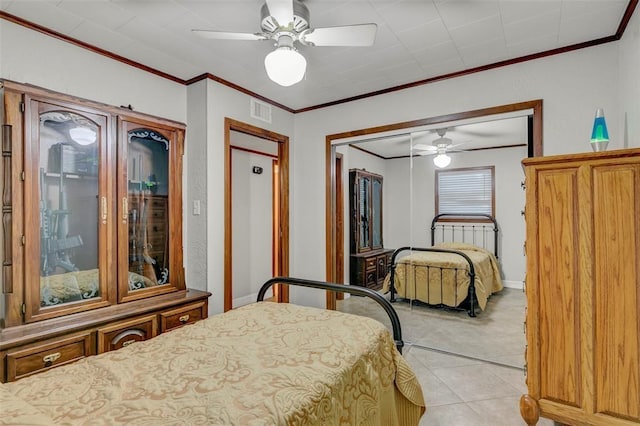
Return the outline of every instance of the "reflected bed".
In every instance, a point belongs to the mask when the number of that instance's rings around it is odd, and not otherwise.
[[[497,257],[498,227],[494,218],[488,215],[478,215],[466,214],[462,215],[440,214],[433,219],[431,229],[432,247],[403,247],[396,250],[392,256],[392,263],[383,287],[383,292],[391,291],[391,301],[395,301],[396,297],[412,302],[417,301],[427,304],[442,307],[467,309],[471,317],[476,316],[476,304],[484,311],[488,299],[493,293],[502,290],[503,285]],[[466,222],[439,224],[443,220],[460,219],[464,218]],[[440,226],[441,242],[436,244],[436,231]],[[492,233],[491,238],[486,237],[487,232]],[[492,244],[494,252],[487,250]]]

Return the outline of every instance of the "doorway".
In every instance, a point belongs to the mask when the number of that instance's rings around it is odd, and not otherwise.
[[[267,254],[272,276],[288,276],[289,264],[289,200],[288,196],[289,180],[288,165],[289,137],[229,118],[225,118],[225,219],[224,306],[225,312],[234,308],[234,266],[245,256],[234,255],[234,222],[233,163],[233,152],[241,152],[248,158],[267,158],[267,162],[262,161],[263,166],[251,167],[248,172],[257,175],[262,175],[263,171],[267,170],[263,177],[270,187],[269,197],[271,205],[261,208],[260,211],[267,211],[272,226],[262,226],[270,237],[271,255]],[[275,285],[273,289],[273,299],[278,302],[289,302],[288,287]],[[234,139],[243,139],[238,136],[259,144],[278,144],[265,150],[253,149],[250,144],[234,144]],[[248,284],[242,281],[242,285]],[[250,259],[247,264],[251,265]]]

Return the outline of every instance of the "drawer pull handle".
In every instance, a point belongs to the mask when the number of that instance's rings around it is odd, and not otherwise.
[[[186,314],[188,315],[184,315],[179,317],[179,321],[182,323],[184,323],[188,321],[190,317],[190,315]]]
[[[130,340],[125,341],[122,343],[122,347],[125,347],[130,345],[136,342],[135,338]]]
[[[61,353],[60,352],[56,352],[45,356],[43,357],[43,361],[45,365],[45,366],[49,366],[53,364],[53,362],[54,362],[61,357]]]

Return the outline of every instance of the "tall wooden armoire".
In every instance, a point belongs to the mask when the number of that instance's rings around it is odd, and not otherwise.
[[[387,273],[393,250],[383,248],[382,201],[383,176],[357,169],[353,169],[349,171],[350,211],[350,284],[362,286],[376,290],[382,288],[383,282]]]
[[[571,425],[640,425],[640,148],[606,152],[533,158],[523,160],[526,178],[527,273],[526,278],[527,311],[526,320],[527,346],[527,376],[528,394],[522,397],[520,405],[522,416],[529,425],[535,424],[540,416]]]

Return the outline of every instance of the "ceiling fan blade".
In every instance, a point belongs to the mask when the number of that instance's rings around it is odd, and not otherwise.
[[[293,13],[293,0],[265,0],[270,14],[277,22],[281,27],[285,27],[289,25],[294,20]]]
[[[310,29],[302,33],[299,40],[305,45],[318,46],[370,46],[374,44],[377,28],[377,24],[373,23],[367,24],[358,24],[354,25],[330,27]]]
[[[432,145],[422,144],[415,144],[413,147],[413,149],[417,150],[426,151],[433,151],[437,150],[437,147]]]
[[[192,32],[204,38],[211,39],[238,40],[246,40],[250,41],[259,40],[264,40],[269,39],[264,34],[258,33],[250,33],[228,32],[205,30],[192,29]]]
[[[447,147],[447,150],[453,150],[453,148],[461,146],[465,144],[466,143],[460,143],[458,144],[454,144]]]

